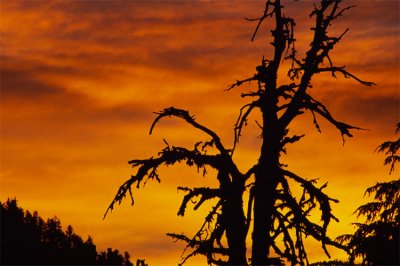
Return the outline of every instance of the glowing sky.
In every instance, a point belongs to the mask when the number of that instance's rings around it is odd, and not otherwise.
[[[212,183],[211,176],[204,178],[197,175],[195,170],[182,167],[162,169],[162,184],[148,183],[144,190],[137,191],[135,207],[131,208],[128,200],[103,221],[102,216],[120,184],[132,174],[127,160],[150,157],[163,148],[163,137],[172,145],[192,146],[202,136],[178,120],[162,121],[152,136],[148,136],[148,130],[154,116],[153,112],[171,106],[188,109],[202,122],[219,133],[227,147],[233,141],[232,129],[240,107],[245,103],[239,96],[241,91],[248,91],[251,87],[225,92],[228,85],[239,79],[250,77],[264,54],[267,58],[271,54],[266,23],[255,42],[249,42],[255,26],[243,18],[262,15],[263,1],[16,1],[0,0],[1,128],[0,201],[16,196],[24,209],[37,210],[44,217],[59,216],[64,226],[72,224],[78,234],[85,236],[90,234],[100,250],[109,246],[130,252],[135,257],[145,258],[150,265],[177,265],[183,245],[174,242],[164,234],[172,232],[193,234],[208,210],[201,208],[200,213],[189,211],[184,219],[176,215],[183,193],[177,193],[176,186],[204,186]],[[331,57],[337,65],[346,65],[348,70],[362,78],[377,83],[375,87],[364,87],[351,80],[323,75],[316,79],[312,94],[326,105],[336,118],[370,130],[354,132],[355,137],[346,141],[344,147],[339,133],[330,125],[321,121],[322,135],[314,129],[311,116],[306,115],[290,126],[294,133],[307,134],[303,140],[290,148],[283,159],[293,171],[303,176],[329,182],[327,193],[341,202],[333,208],[341,223],[331,226],[331,236],[353,231],[350,223],[356,221],[352,213],[363,201],[363,191],[375,182],[393,179],[383,165],[383,155],[374,153],[374,149],[385,140],[393,139],[394,126],[399,119],[399,1],[359,1],[357,7],[338,20],[331,31],[340,33],[350,26],[350,30]],[[251,118],[235,156],[243,172],[256,161],[259,142],[255,115]],[[309,29],[311,25],[308,14],[312,5],[312,1],[301,1],[289,5],[285,12],[297,18],[297,48],[303,53],[310,42]],[[310,244],[310,258],[325,259],[321,250]],[[204,265],[205,260],[201,258],[189,261],[189,265]]]

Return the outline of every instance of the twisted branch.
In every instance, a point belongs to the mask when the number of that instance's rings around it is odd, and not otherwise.
[[[165,109],[162,111],[154,113],[158,115],[152,124],[150,129],[149,134],[152,134],[154,128],[158,121],[162,118],[168,116],[172,116],[180,118],[184,120],[191,125],[196,128],[202,131],[212,137],[212,139],[216,145],[217,149],[222,153],[220,154],[225,154],[229,151],[228,150],[224,148],[218,135],[214,132],[208,128],[200,124],[195,121],[194,116],[191,116],[188,111],[171,107]]]

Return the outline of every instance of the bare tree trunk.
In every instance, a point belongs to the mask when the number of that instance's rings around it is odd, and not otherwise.
[[[268,259],[270,247],[273,241],[270,236],[270,233],[273,228],[273,214],[276,197],[276,188],[278,183],[280,142],[283,135],[283,129],[278,118],[278,109],[277,80],[278,71],[287,40],[284,36],[284,21],[282,17],[280,0],[273,2],[267,2],[274,7],[275,23],[275,28],[272,32],[274,39],[274,57],[265,67],[260,76],[265,78],[259,80],[265,84],[264,93],[260,98],[261,102],[260,107],[263,118],[262,138],[263,142],[257,170],[255,174],[254,216],[254,223],[252,253],[252,265],[266,265],[270,264]]]
[[[226,230],[226,236],[229,248],[228,252],[229,254],[228,265],[247,265],[246,246],[246,237],[247,233],[246,226],[246,220],[243,208],[243,193],[245,188],[244,184],[244,180],[240,175],[235,166],[231,164],[231,170],[235,173],[230,182],[229,173],[220,169],[219,176],[220,183],[221,185],[222,197],[224,201],[222,209],[222,219],[221,223]],[[231,163],[227,163],[228,166]]]
[[[263,109],[263,133],[262,131],[263,143],[261,149],[261,153],[258,164],[258,168],[255,174],[254,216],[254,222],[252,254],[252,265],[268,265],[269,250],[273,240],[270,238],[270,232],[273,228],[273,214],[276,196],[275,195],[278,182],[279,168],[279,146],[281,135],[276,109],[277,102],[271,91],[267,91],[264,98]]]
[[[228,192],[227,199],[227,203],[223,210],[224,214],[224,218],[226,222],[226,232],[227,240],[229,248],[229,256],[228,265],[247,265],[246,252],[246,223],[245,216],[243,210],[243,204],[242,199],[243,191],[243,187],[232,184],[232,188],[230,192]]]

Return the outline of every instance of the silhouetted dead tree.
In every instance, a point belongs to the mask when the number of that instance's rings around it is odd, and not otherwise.
[[[194,118],[187,111],[170,107],[160,112],[151,127],[150,134],[159,120],[164,117],[175,117],[179,118],[208,135],[211,139],[207,142],[198,142],[191,150],[181,147],[167,146],[160,152],[158,157],[145,160],[133,160],[128,162],[134,167],[138,167],[137,173],[122,185],[109,208],[113,209],[115,203],[120,203],[128,192],[133,202],[131,187],[135,184],[139,188],[142,180],[153,179],[160,181],[157,170],[160,165],[170,165],[184,161],[189,166],[196,166],[199,170],[203,169],[203,174],[206,174],[205,166],[216,168],[219,187],[215,188],[203,187],[195,188],[178,187],[187,193],[177,214],[183,216],[188,203],[197,198],[199,199],[194,208],[197,209],[206,200],[217,198],[218,201],[206,218],[204,223],[195,236],[191,238],[184,235],[172,234],[167,234],[176,239],[187,242],[188,247],[194,248],[192,252],[183,259],[182,264],[190,257],[197,254],[206,255],[209,263],[224,264],[224,260],[214,258],[217,254],[229,256],[228,264],[246,264],[245,244],[246,230],[246,222],[243,210],[243,196],[246,178],[250,173],[243,174],[237,168],[230,155],[231,151],[225,148],[217,134],[206,127],[196,122]],[[228,247],[223,246],[222,239],[225,233]],[[214,156],[206,153],[211,149],[218,151]]]
[[[307,111],[312,113],[317,130],[321,130],[315,116],[318,115],[332,124],[339,130],[342,136],[352,137],[350,130],[358,128],[336,120],[324,105],[309,94],[312,78],[319,73],[330,72],[334,78],[338,72],[369,87],[374,83],[364,81],[347,71],[344,66],[336,67],[328,54],[349,30],[347,29],[338,37],[329,36],[327,31],[334,20],[353,7],[339,8],[340,0],[333,1],[321,1],[319,6],[315,6],[309,17],[315,17],[315,23],[312,29],[314,33],[310,48],[303,59],[299,59],[295,47],[294,29],[295,23],[293,19],[283,15],[281,1],[267,1],[263,17],[256,19],[258,23],[253,39],[258,30],[261,23],[268,17],[274,18],[275,25],[272,31],[274,54],[271,60],[262,60],[261,65],[256,68],[257,72],[253,77],[244,81],[257,81],[258,89],[250,93],[241,96],[253,98],[252,103],[247,107],[247,111],[241,112],[236,127],[236,140],[239,139],[242,127],[253,109],[260,109],[262,116],[262,140],[261,153],[256,167],[254,189],[254,223],[252,253],[252,264],[257,265],[269,264],[269,251],[271,246],[276,253],[286,258],[294,264],[298,263],[303,264],[308,262],[302,239],[302,235],[310,235],[321,242],[325,251],[329,255],[324,245],[329,244],[337,245],[326,236],[326,229],[331,219],[336,219],[331,213],[330,200],[320,189],[315,188],[311,182],[298,178],[294,180],[304,187],[304,195],[300,201],[296,201],[292,197],[287,184],[287,179],[293,179],[295,175],[286,170],[282,170],[280,155],[286,144],[298,141],[302,136],[288,136],[290,123],[298,116]],[[291,60],[291,67],[288,72],[288,76],[291,82],[279,86],[277,80],[279,67],[284,60]],[[316,225],[306,220],[309,209],[315,207],[315,202],[319,202],[322,215],[323,226]],[[276,209],[283,197],[286,201],[284,208],[289,214],[294,216],[290,223],[284,224]],[[284,250],[278,248],[273,236],[282,230],[284,234]],[[293,242],[291,235],[286,231],[294,227],[297,241]],[[238,81],[231,88],[241,85],[243,81]]]
[[[239,80],[230,86],[229,90],[248,82],[257,84],[256,89],[241,96],[253,99],[241,108],[234,130],[234,143],[232,149],[227,149],[215,132],[197,122],[187,111],[171,107],[159,112],[151,128],[150,133],[159,120],[165,117],[174,117],[183,119],[186,123],[203,132],[211,139],[206,142],[199,142],[191,149],[167,145],[157,156],[146,160],[133,160],[128,163],[137,168],[137,173],[123,184],[109,207],[109,211],[129,193],[133,204],[132,186],[139,188],[142,180],[153,179],[160,180],[157,171],[158,167],[183,162],[200,170],[208,166],[216,170],[219,187],[179,188],[187,193],[177,214],[183,216],[188,203],[197,199],[195,210],[208,199],[218,199],[198,231],[192,238],[182,234],[167,234],[173,238],[186,242],[193,252],[183,257],[182,264],[193,255],[201,254],[206,256],[210,264],[247,265],[246,248],[246,238],[251,222],[253,221],[251,265],[275,265],[281,263],[281,258],[287,259],[292,265],[298,264],[303,265],[308,264],[307,255],[303,240],[308,235],[320,241],[325,252],[329,256],[326,245],[330,245],[340,248],[345,248],[327,236],[327,228],[331,220],[338,220],[332,213],[330,203],[338,201],[329,197],[322,191],[327,185],[317,186],[315,180],[308,180],[288,170],[280,160],[280,155],[285,152],[286,145],[299,141],[304,135],[289,135],[289,126],[295,118],[307,111],[311,112],[316,129],[320,131],[317,116],[328,121],[338,129],[344,141],[344,136],[352,137],[351,129],[361,129],[336,120],[324,105],[309,94],[312,78],[321,73],[329,72],[334,78],[338,73],[370,87],[373,83],[364,81],[347,71],[344,66],[335,66],[329,54],[348,30],[339,36],[329,36],[327,31],[335,19],[354,6],[340,7],[341,0],[323,0],[313,8],[310,17],[315,18],[314,33],[310,48],[302,59],[297,56],[294,33],[295,21],[291,18],[283,15],[281,1],[267,0],[263,15],[259,18],[248,20],[259,22],[252,37],[254,39],[263,22],[270,18],[274,20],[272,35],[273,58],[269,60],[263,58],[254,75],[247,79]],[[258,161],[247,171],[241,172],[233,159],[233,153],[249,116],[255,110],[260,110],[263,119],[260,124],[262,143]],[[278,71],[284,60],[291,62],[291,67],[288,73],[288,84],[277,84]],[[309,220],[309,213],[318,206],[321,213],[321,226]],[[292,181],[303,187],[303,193],[299,199],[292,194],[289,185]],[[246,189],[250,190],[246,215],[243,206],[243,194]],[[280,258],[275,258],[270,255],[271,248]]]

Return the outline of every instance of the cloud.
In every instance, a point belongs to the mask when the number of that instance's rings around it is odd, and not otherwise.
[[[27,76],[24,71],[18,70],[7,69],[3,66],[0,72],[2,88],[1,89],[1,100],[7,100],[11,97],[18,98],[26,98],[30,100],[35,100],[35,98],[39,98],[46,95],[50,95],[55,94],[60,92],[60,88],[52,86],[30,76]]]

